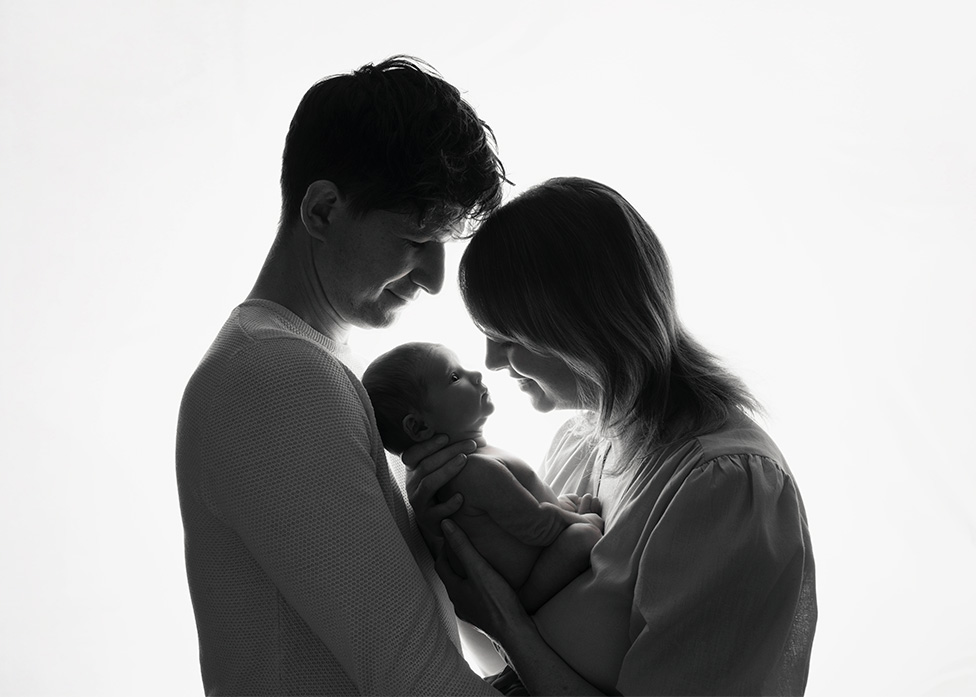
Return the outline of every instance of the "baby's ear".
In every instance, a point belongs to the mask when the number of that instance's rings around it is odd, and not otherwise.
[[[404,417],[402,424],[404,431],[410,438],[416,442],[421,442],[426,440],[432,436],[434,431],[420,416],[414,413],[410,413]]]

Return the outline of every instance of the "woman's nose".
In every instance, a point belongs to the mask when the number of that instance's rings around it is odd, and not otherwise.
[[[485,363],[487,368],[491,370],[499,370],[507,366],[508,362],[501,344],[495,342],[490,339],[486,339],[486,356]]]

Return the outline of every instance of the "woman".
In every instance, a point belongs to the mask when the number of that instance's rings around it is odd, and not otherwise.
[[[461,558],[467,578],[460,578],[443,562],[438,567],[459,613],[499,640],[530,693],[715,694],[803,694],[817,615],[812,552],[803,504],[785,460],[771,439],[746,415],[758,407],[744,386],[688,335],[678,320],[667,257],[647,223],[616,191],[590,180],[561,178],[533,188],[493,213],[472,239],[460,265],[460,285],[469,312],[487,337],[487,367],[510,372],[538,410],[583,409],[586,415],[560,430],[542,468],[545,480],[559,493],[597,496],[602,503],[606,534],[592,550],[591,567],[528,619],[506,587],[448,521],[443,528],[451,550]],[[408,467],[420,460],[407,488],[420,517],[428,522],[445,516],[445,506],[431,506],[431,493],[459,462],[437,470],[452,450],[429,456],[429,451],[410,453]]]

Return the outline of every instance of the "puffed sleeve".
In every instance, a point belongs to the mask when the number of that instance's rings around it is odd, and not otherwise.
[[[362,694],[486,694],[492,692],[463,662],[442,623],[436,602],[405,542],[377,480],[373,439],[365,406],[339,363],[303,341],[283,339],[256,343],[238,356],[239,365],[216,397],[220,407],[211,416],[210,447],[222,454],[222,466],[207,471],[207,491],[212,510],[236,533],[275,586],[340,663]],[[260,383],[262,400],[242,400],[235,396],[254,389]]]
[[[804,587],[805,563],[812,565],[802,504],[790,475],[770,459],[757,455],[732,455],[705,462],[691,470],[646,538],[646,546],[639,561],[630,631],[633,642],[622,663],[617,688],[623,694],[705,695],[766,694],[792,691],[790,679],[783,680],[784,653],[790,652],[794,620]]]

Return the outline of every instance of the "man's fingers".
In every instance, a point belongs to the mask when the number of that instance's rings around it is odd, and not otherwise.
[[[475,551],[466,535],[453,521],[446,519],[441,523],[442,530],[446,541],[452,551],[460,562],[466,575],[470,578],[472,569],[478,565],[482,560],[479,554]]]
[[[446,437],[438,436],[436,438],[411,447],[401,458],[408,469],[414,470],[413,474],[422,478],[437,470],[460,454],[465,454],[473,452],[478,448],[474,440],[466,440],[457,442],[445,447]],[[435,440],[443,445],[437,446],[429,445],[431,440]]]
[[[456,458],[460,455],[465,455],[474,451],[477,447],[476,442],[465,440],[440,449],[422,460],[417,468],[417,473],[424,477],[429,476]]]
[[[435,571],[449,590],[460,578],[457,574],[449,561],[446,545],[443,545],[435,561]]]
[[[416,470],[416,473],[407,479],[407,491],[409,499],[427,501],[433,498],[437,491],[459,473],[466,463],[466,455],[458,454],[437,469],[424,476],[420,474],[421,469]]]
[[[435,520],[441,520],[450,516],[457,512],[461,507],[463,503],[463,498],[459,492],[443,503],[433,506],[428,509],[428,515]]]
[[[401,459],[407,469],[413,470],[419,462],[446,446],[449,440],[447,435],[437,435],[425,441],[417,444],[410,447],[402,454]]]

